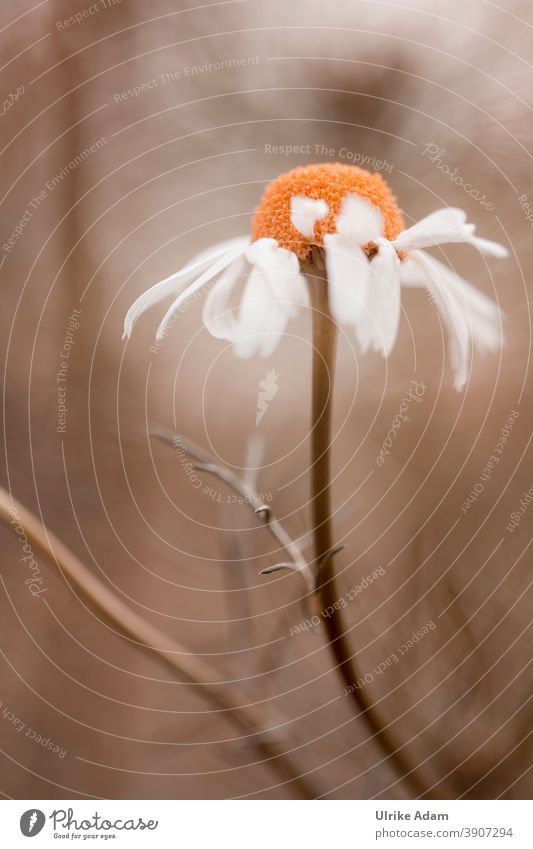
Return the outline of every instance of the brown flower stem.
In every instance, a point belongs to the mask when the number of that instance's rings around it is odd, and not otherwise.
[[[9,528],[21,526],[30,543],[79,590],[92,605],[124,635],[129,638],[140,648],[156,656],[183,680],[196,686],[198,693],[211,702],[215,709],[224,713],[243,735],[243,741],[253,746],[261,757],[261,762],[270,765],[277,773],[281,784],[288,784],[298,798],[310,799],[319,797],[323,791],[314,786],[309,776],[303,774],[294,761],[294,755],[285,752],[281,739],[289,721],[259,703],[253,704],[243,703],[224,682],[217,680],[217,673],[202,659],[195,656],[183,646],[150,624],[126,605],[111,591],[36,517],[0,486],[0,521]]]
[[[315,560],[318,565],[333,546],[333,531],[331,518],[330,457],[332,402],[336,348],[336,327],[329,313],[327,283],[324,279],[318,277],[310,279],[310,287],[312,294],[313,347],[312,362],[312,430],[311,434],[312,466],[311,470],[313,499],[312,504],[313,517]],[[329,561],[331,567],[332,557]]]
[[[356,705],[360,715],[375,742],[379,744],[416,796],[425,790],[415,773],[416,769],[406,761],[404,754],[395,744],[367,693],[354,685],[361,674],[356,668],[349,641],[344,630],[341,612],[336,605],[339,595],[336,585],[334,563],[334,536],[331,505],[331,484],[330,463],[334,377],[337,330],[329,310],[328,283],[324,273],[318,267],[308,269],[307,277],[312,309],[313,345],[312,368],[312,425],[311,440],[312,462],[312,510],[315,558],[317,565],[317,593],[322,610],[331,609],[332,615],[323,618],[330,648],[334,656],[338,673]]]

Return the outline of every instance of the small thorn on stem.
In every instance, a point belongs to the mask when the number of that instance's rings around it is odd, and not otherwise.
[[[317,582],[320,575],[324,567],[330,560],[333,557],[341,551],[346,548],[346,544],[337,544],[324,554],[318,561],[316,574]]]

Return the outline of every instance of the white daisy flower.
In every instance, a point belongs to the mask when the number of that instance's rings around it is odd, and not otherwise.
[[[203,309],[204,324],[215,337],[231,341],[238,357],[270,356],[297,310],[309,304],[305,268],[318,253],[323,259],[327,276],[330,310],[335,321],[353,330],[361,350],[390,355],[399,331],[401,286],[426,286],[446,327],[455,388],[461,390],[467,381],[472,345],[482,352],[498,351],[502,343],[501,314],[496,304],[423,249],[455,242],[467,243],[486,255],[502,258],[508,255],[505,247],[475,235],[475,229],[461,209],[445,208],[431,214],[405,230],[402,217],[389,188],[380,176],[349,165],[325,164],[302,167],[281,176],[269,186],[253,220],[252,236],[226,241],[199,255],[183,269],[160,282],[139,297],[126,314],[123,334],[128,338],[138,317],[149,307],[170,296],[175,296],[158,328],[156,338],[161,341],[181,306],[194,294],[205,288],[208,292]]]

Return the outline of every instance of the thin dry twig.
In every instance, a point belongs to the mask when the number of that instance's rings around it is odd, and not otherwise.
[[[273,567],[266,567],[271,571],[276,571],[283,568],[291,568],[299,573],[305,582],[308,593],[313,593],[315,588],[315,581],[312,571],[297,542],[295,542],[283,526],[274,516],[270,506],[264,502],[251,484],[244,480],[231,470],[215,462],[210,454],[190,440],[171,430],[160,426],[156,426],[151,429],[151,435],[175,448],[180,447],[198,461],[193,468],[216,476],[244,500],[247,505],[260,517],[279,545],[283,549],[289,554],[292,563],[277,564]]]
[[[31,543],[76,587],[101,614],[115,625],[121,633],[133,639],[138,646],[157,657],[188,683],[196,685],[197,692],[228,717],[260,755],[277,773],[282,782],[289,784],[299,798],[317,798],[321,793],[294,763],[293,756],[286,753],[280,744],[279,733],[289,721],[259,704],[243,704],[224,683],[217,680],[217,673],[206,661],[193,655],[183,646],[147,622],[116,597],[57,537],[28,510],[0,486],[0,520],[9,528],[20,524]]]

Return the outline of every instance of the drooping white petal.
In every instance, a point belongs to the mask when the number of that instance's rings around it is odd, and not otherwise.
[[[237,333],[238,323],[235,315],[231,308],[231,300],[240,276],[244,273],[246,266],[244,255],[236,258],[221,275],[211,288],[204,303],[203,312],[203,322],[211,334],[217,338],[231,340],[235,338]]]
[[[479,237],[474,235],[471,242],[479,249],[481,253],[498,258],[506,258],[509,254],[508,249],[499,243]]]
[[[476,247],[483,253],[501,258],[507,256],[507,251],[505,247],[499,244],[474,235],[475,225],[466,221],[466,214],[463,210],[456,208],[445,208],[436,211],[424,218],[416,224],[400,233],[393,242],[394,246],[399,250],[412,250],[449,243],[465,243]]]
[[[189,261],[185,267],[156,284],[140,295],[130,307],[125,317],[123,338],[130,338],[135,323],[141,314],[151,307],[167,297],[180,291],[196,276],[202,273],[219,257],[232,249],[249,243],[249,236],[240,236],[222,242],[208,248],[199,253]]]
[[[264,357],[268,356],[272,353],[279,341],[289,319],[289,314],[284,305],[278,302],[271,287],[266,273],[256,267],[252,267],[245,288],[241,302],[237,334],[234,340],[234,353],[241,358],[248,358],[257,353]]]
[[[272,238],[260,238],[249,245],[246,251],[246,259],[253,265],[263,270],[267,269],[272,261],[273,254],[279,247],[278,242]]]
[[[431,257],[433,264],[451,295],[455,298],[458,305],[466,315],[466,319],[474,346],[482,353],[494,352],[500,349],[504,342],[503,322],[504,316],[496,303],[481,291],[455,273],[452,269]]]
[[[337,233],[361,247],[377,239],[383,235],[384,229],[383,217],[380,210],[366,199],[356,195],[347,195],[343,200],[341,208],[336,224]]]
[[[124,322],[123,338],[130,338],[135,323],[142,313],[152,306],[169,296],[176,293],[181,288],[187,284],[198,274],[205,270],[211,261],[204,260],[187,266],[178,272],[171,275],[148,289],[137,298],[127,311]]]
[[[300,306],[308,304],[308,294],[305,280],[300,272],[300,266],[297,256],[292,252],[279,246],[274,239],[259,239],[246,250],[246,257],[253,267],[263,272],[272,291],[272,295],[287,311],[290,317],[294,316]]]
[[[285,271],[299,271],[299,265],[298,258],[293,252],[279,246],[278,242],[274,239],[270,238],[261,238],[251,243],[246,250],[246,259],[255,267],[264,272],[269,273],[274,270]]]
[[[156,341],[159,342],[165,337],[167,330],[169,324],[183,303],[209,282],[209,281],[226,268],[239,256],[245,253],[248,244],[243,244],[228,251],[208,268],[203,274],[175,299],[167,311],[156,332]]]
[[[400,264],[400,276],[401,286],[405,288],[422,288],[425,284],[425,280],[424,275],[420,267],[407,256]]]
[[[291,215],[291,223],[302,235],[311,240],[314,236],[314,230],[316,222],[325,218],[329,212],[328,204],[324,200],[318,199],[314,199],[302,196],[293,196],[290,203]]]
[[[464,386],[468,376],[471,340],[484,336],[486,329],[486,318],[479,322],[474,315],[469,314],[461,282],[450,285],[450,276],[452,272],[424,251],[412,251],[410,257],[421,269],[428,289],[446,326],[449,337],[449,352],[451,365],[454,372],[454,386],[459,392]]]
[[[378,252],[370,263],[370,283],[367,289],[367,299],[358,320],[356,329],[359,342],[363,353],[370,349],[381,353],[386,357],[390,354],[397,337],[400,315],[400,261],[395,249],[386,239],[379,239]]]
[[[357,330],[359,317],[364,305],[368,299],[368,291],[370,283],[370,264],[366,255],[363,250],[347,238],[338,234],[326,234],[324,240],[328,286],[329,303],[332,316],[338,323],[351,325]]]

